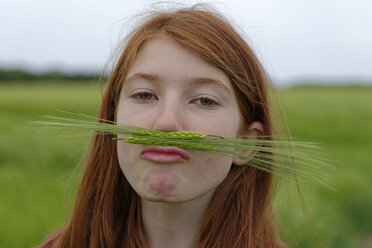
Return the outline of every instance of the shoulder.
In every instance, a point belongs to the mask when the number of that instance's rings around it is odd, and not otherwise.
[[[280,242],[278,248],[291,248],[289,246],[282,242]]]
[[[52,248],[54,244],[55,244],[59,237],[61,233],[61,230],[57,230],[55,231],[47,237],[43,243],[36,247],[39,248]]]

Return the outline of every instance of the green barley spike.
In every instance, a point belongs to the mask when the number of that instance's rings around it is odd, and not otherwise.
[[[180,131],[166,132],[155,130],[141,128],[139,129],[134,131],[133,134],[134,135],[148,136],[159,137],[169,138],[182,139],[197,139],[204,138],[207,136],[198,132],[192,131]]]
[[[250,158],[250,162],[247,165],[284,177],[297,180],[297,176],[303,178],[320,182],[330,186],[332,185],[332,181],[329,175],[336,168],[334,162],[322,158],[321,154],[316,152],[316,146],[311,143],[292,141],[285,137],[277,140],[267,139],[269,137],[262,137],[258,140],[250,137],[242,137],[238,139],[225,138],[220,136],[203,134],[193,131],[177,131],[167,132],[132,126],[120,125],[114,122],[105,120],[96,120],[93,118],[86,120],[70,118],[46,116],[50,121],[41,121],[32,123],[40,126],[53,128],[59,131],[78,131],[80,135],[85,131],[94,131],[96,135],[123,135],[124,137],[116,137],[111,140],[122,140],[127,143],[158,146],[173,146],[181,148],[215,152],[220,154],[245,158]]]
[[[128,136],[130,137],[122,138],[115,138],[112,140],[122,140],[127,143],[138,144],[146,145],[171,146],[176,146],[182,148],[200,150],[211,150],[214,148],[210,145],[197,143],[188,143],[180,142],[174,139],[175,138],[173,135],[172,139],[164,140],[166,139],[158,139],[149,137],[139,136]]]

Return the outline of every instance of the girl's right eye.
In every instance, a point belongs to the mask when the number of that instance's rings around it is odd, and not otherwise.
[[[154,94],[147,92],[138,92],[140,93],[136,93],[131,96],[133,98],[137,101],[141,102],[145,102],[153,100],[156,100],[156,96]]]

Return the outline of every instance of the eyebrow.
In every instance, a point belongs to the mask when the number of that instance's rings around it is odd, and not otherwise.
[[[137,73],[125,79],[124,83],[128,83],[134,81],[138,79],[144,79],[148,81],[160,81],[161,77],[157,74],[141,73]]]
[[[226,92],[227,93],[231,96],[231,93],[227,86],[219,80],[218,79],[201,77],[194,77],[192,78],[191,79],[191,83],[196,86],[211,85],[217,86],[217,88],[221,89],[221,90]]]
[[[202,77],[193,77],[188,81],[190,81],[192,85],[197,86],[210,85],[214,85],[218,87],[220,89],[226,92],[231,96],[231,92],[227,86],[219,80],[214,78]],[[144,73],[140,72],[131,76],[124,81],[125,83],[129,83],[138,79],[144,79],[147,81],[154,82],[158,82],[162,81],[160,75],[151,73]]]

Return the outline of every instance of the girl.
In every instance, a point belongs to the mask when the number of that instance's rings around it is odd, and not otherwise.
[[[130,144],[120,141],[112,141],[113,135],[96,135],[92,139],[72,216],[64,228],[51,236],[41,247],[149,247],[153,248],[230,247],[286,247],[280,240],[271,211],[272,174],[247,166],[248,159],[223,156],[212,153],[172,147],[149,146]],[[269,82],[261,65],[248,45],[227,21],[221,15],[204,7],[195,6],[174,11],[151,14],[128,38],[127,43],[109,79],[100,109],[98,118],[114,121],[118,123],[164,131],[188,130],[234,138],[241,134],[253,136],[273,136],[273,129],[268,94]]]

